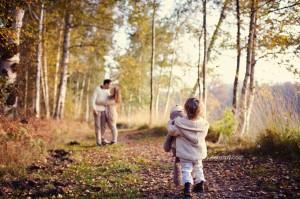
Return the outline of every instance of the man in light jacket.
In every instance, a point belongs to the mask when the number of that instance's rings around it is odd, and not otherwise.
[[[95,124],[96,142],[99,147],[103,144],[108,144],[109,142],[108,141],[104,139],[104,132],[105,134],[107,120],[106,115],[106,107],[108,102],[108,98],[110,94],[111,81],[110,79],[106,79],[103,81],[103,85],[100,85],[95,88],[92,98],[92,105]]]

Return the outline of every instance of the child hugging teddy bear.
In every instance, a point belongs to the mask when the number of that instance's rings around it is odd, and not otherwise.
[[[184,109],[187,116],[180,117],[176,117],[173,121],[169,121],[168,126],[168,136],[175,136],[176,147],[176,158],[178,158],[181,166],[182,180],[184,187],[184,198],[191,198],[191,192],[192,186],[194,183],[193,192],[203,192],[205,179],[204,177],[202,160],[206,158],[207,154],[207,148],[205,140],[208,131],[209,125],[207,121],[203,116],[204,110],[203,106],[199,99],[195,98],[190,98],[185,102]],[[192,172],[194,176],[195,179],[193,179]]]

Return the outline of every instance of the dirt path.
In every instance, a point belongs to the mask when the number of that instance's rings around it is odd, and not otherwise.
[[[164,153],[162,148],[163,136],[158,128],[152,132],[142,131],[138,132],[134,131],[123,132],[120,136],[120,144],[102,147],[95,147],[93,138],[88,138],[79,145],[66,146],[63,150],[50,151],[46,163],[36,163],[28,167],[26,175],[15,179],[2,179],[0,189],[0,198],[124,198],[182,198],[181,194],[182,188],[174,186],[172,182],[172,158],[170,154]],[[226,152],[218,147],[209,148],[210,158],[204,162],[204,169],[207,181],[205,193],[192,196],[196,198],[300,198],[300,163],[281,161],[266,157],[259,157]]]

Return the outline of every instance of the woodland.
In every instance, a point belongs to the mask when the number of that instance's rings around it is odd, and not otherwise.
[[[0,198],[182,198],[182,188],[174,185],[172,181],[172,155],[164,152],[162,147],[167,131],[166,127],[171,108],[177,104],[183,105],[187,98],[195,97],[203,101],[206,119],[211,123],[207,137],[208,157],[203,163],[207,181],[204,193],[194,194],[192,198],[300,198],[300,43],[300,0],[0,0]],[[120,89],[121,101],[117,108],[118,115],[119,143],[111,146],[97,147],[95,143],[94,122],[91,98],[95,88],[105,79],[111,79],[114,86]],[[272,80],[262,81],[264,76]]]

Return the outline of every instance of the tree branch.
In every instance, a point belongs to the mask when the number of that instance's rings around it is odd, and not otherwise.
[[[268,11],[267,14],[268,14],[282,10],[294,7],[295,6],[300,5],[300,1],[299,1],[295,3],[294,3],[290,5],[289,5],[279,8]]]

